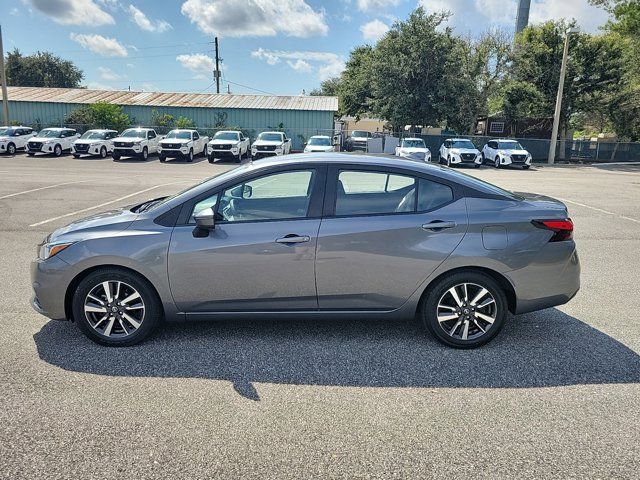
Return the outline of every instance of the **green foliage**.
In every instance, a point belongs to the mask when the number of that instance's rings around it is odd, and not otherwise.
[[[73,88],[78,88],[84,76],[83,72],[70,61],[62,59],[48,52],[39,52],[25,57],[17,48],[7,54],[5,67],[8,85],[17,86],[44,87]]]
[[[351,53],[350,57],[346,63],[346,67],[341,76],[338,89],[340,114],[345,115],[353,116],[359,119],[361,115],[371,113],[369,102],[372,96],[373,47],[367,45],[355,48]]]
[[[175,124],[175,128],[188,129],[192,129],[196,128],[195,122],[191,119],[183,116],[181,116],[176,119]]]
[[[333,77],[335,78],[330,78],[321,82],[319,89],[313,89],[308,95],[315,96],[337,96],[340,84],[340,77]]]
[[[156,109],[152,109],[151,114],[151,124],[154,126],[171,128],[175,126],[175,119],[173,115],[167,114],[163,114],[159,113]]]
[[[70,124],[80,124],[88,126],[90,128],[98,128],[111,129],[121,131],[131,124],[131,120],[129,116],[124,113],[121,106],[103,102],[98,102],[93,104],[79,107],[69,113],[65,119],[65,123]]]

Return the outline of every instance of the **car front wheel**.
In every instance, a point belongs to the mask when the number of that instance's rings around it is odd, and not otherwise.
[[[16,151],[16,147],[15,144],[11,143],[9,143],[7,147],[7,153],[10,155],[15,155]]]
[[[496,156],[494,163],[495,168],[500,168],[501,165],[500,161],[500,157],[498,156]]]
[[[107,154],[107,150],[106,147],[102,146],[100,150],[100,157],[102,158],[106,158]]]
[[[60,157],[62,154],[62,147],[58,144],[59,145],[55,145],[54,150],[54,156],[56,157]]]
[[[505,293],[498,283],[491,277],[483,273],[474,271],[463,272],[447,275],[440,280],[430,290],[422,305],[422,319],[425,326],[441,343],[456,348],[474,348],[485,344],[495,337],[503,327],[507,312],[507,302]]]
[[[79,283],[73,295],[73,318],[83,333],[94,342],[108,346],[129,346],[140,342],[150,335],[160,322],[162,317],[162,310],[159,298],[149,283],[142,277],[131,272],[114,268],[104,268],[92,272]]]

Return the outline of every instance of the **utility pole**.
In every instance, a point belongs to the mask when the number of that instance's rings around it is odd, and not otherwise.
[[[2,31],[0,25],[0,71],[2,87],[2,92],[3,100],[2,98],[4,125],[8,125],[10,124],[8,108],[8,99],[7,86],[5,66],[4,59],[4,54],[2,38]]]
[[[214,77],[216,81],[216,91],[218,95],[220,92],[220,80],[219,57],[219,52],[218,37],[215,37],[215,66]]]
[[[562,101],[566,72],[566,66],[568,55],[569,41],[570,35],[579,32],[578,28],[572,27],[565,32],[565,37],[562,61],[558,88],[555,109],[552,131],[548,155],[548,164],[554,164],[555,158],[557,140],[560,118]]]

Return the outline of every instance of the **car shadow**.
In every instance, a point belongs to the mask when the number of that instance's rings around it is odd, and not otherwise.
[[[161,163],[169,165],[170,164],[177,165],[175,164],[186,165],[192,165],[200,163],[204,161],[207,161],[207,158],[201,155],[197,155],[199,156],[195,156],[192,162],[190,162],[185,158],[168,158],[164,161],[166,162],[161,162]]]
[[[159,158],[154,154],[150,154],[152,155],[148,155],[147,159],[145,160],[139,157],[121,157],[117,159],[110,157],[114,163],[142,163],[159,162]]]
[[[130,348],[107,348],[99,346],[85,338],[71,322],[49,321],[34,337],[38,353],[45,362],[70,371],[115,376],[202,378],[230,381],[239,394],[253,400],[260,400],[253,382],[290,384],[363,387],[525,388],[588,384],[640,383],[640,356],[611,337],[556,309],[548,310],[510,318],[499,336],[486,346],[473,350],[457,350],[443,346],[423,331],[416,321],[360,320],[305,320],[257,321],[224,320],[213,322],[168,324],[146,342]]]

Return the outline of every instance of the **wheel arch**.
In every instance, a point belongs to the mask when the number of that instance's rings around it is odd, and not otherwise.
[[[156,296],[158,303],[164,317],[164,305],[161,297],[155,285],[142,273],[132,268],[116,264],[103,264],[93,266],[79,272],[68,285],[65,294],[64,303],[65,317],[73,322],[73,309],[72,305],[74,292],[82,280],[95,271],[109,268],[121,271],[138,276],[145,280]]]
[[[490,268],[477,266],[463,266],[461,267],[454,268],[441,273],[430,281],[423,290],[417,305],[416,312],[419,312],[429,292],[432,285],[441,280],[445,276],[461,272],[476,272],[483,273],[494,279],[503,290],[507,299],[508,310],[512,313],[516,312],[517,299],[514,287],[507,277],[496,271]]]

